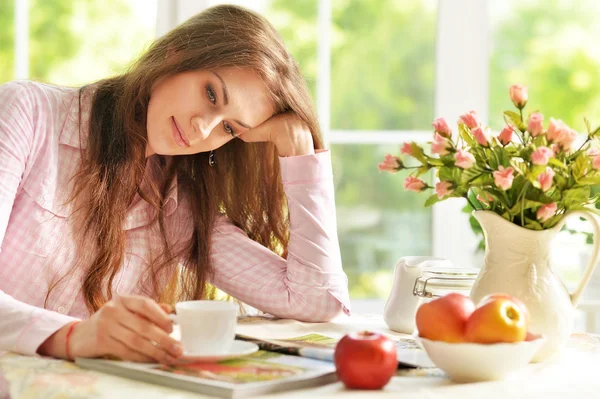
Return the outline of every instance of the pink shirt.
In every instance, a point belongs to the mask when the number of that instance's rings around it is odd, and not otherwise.
[[[25,81],[15,81],[0,86],[0,349],[32,355],[51,334],[70,321],[89,317],[81,292],[83,271],[79,270],[54,288],[44,310],[44,302],[51,284],[71,269],[74,250],[70,220],[73,205],[64,205],[71,192],[70,178],[77,172],[81,149],[86,147],[86,130],[82,128],[81,143],[78,126],[78,90]],[[342,312],[349,313],[347,278],[342,269],[337,235],[330,153],[326,151],[314,155],[280,158],[282,178],[289,206],[291,227],[288,260],[284,259],[252,240],[224,216],[218,218],[212,238],[211,256],[214,267],[212,284],[247,304],[276,316],[311,321],[325,321]],[[136,195],[122,228],[126,233],[126,246],[124,263],[114,281],[113,294],[149,294],[143,275],[151,258],[151,248],[161,239],[150,222],[154,215],[152,207]],[[165,203],[165,214],[173,228],[166,233],[172,245],[188,238],[191,230],[189,210],[174,182]],[[90,99],[84,99],[82,106],[82,127],[89,118]],[[148,162],[147,173],[152,173],[152,162]]]

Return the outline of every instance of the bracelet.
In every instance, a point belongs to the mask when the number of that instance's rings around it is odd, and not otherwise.
[[[80,323],[80,321],[76,321],[71,324],[67,332],[65,340],[66,356],[67,360],[74,360],[70,358],[72,357],[71,356],[69,347],[69,343],[70,337],[73,331],[75,326]]]

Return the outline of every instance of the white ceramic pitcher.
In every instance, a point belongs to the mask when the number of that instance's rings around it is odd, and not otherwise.
[[[486,249],[484,264],[471,291],[471,297],[476,303],[486,295],[493,293],[506,293],[516,297],[525,303],[531,314],[530,332],[546,336],[546,341],[534,358],[533,361],[543,361],[558,352],[566,343],[573,329],[574,314],[581,295],[593,272],[598,258],[600,247],[600,224],[591,212],[582,210],[568,212],[557,225],[550,229],[538,231],[526,229],[510,222],[492,211],[476,211],[472,214],[480,223],[485,233]],[[572,294],[568,292],[560,278],[552,270],[549,259],[551,242],[570,216],[578,216],[586,218],[591,222],[594,232],[594,243],[589,263],[578,286]]]

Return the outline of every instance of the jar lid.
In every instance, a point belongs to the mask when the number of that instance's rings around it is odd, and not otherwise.
[[[479,273],[480,269],[474,268],[446,267],[433,267],[429,268],[425,268],[420,276],[416,279],[412,295],[430,298],[436,296],[441,296],[440,292],[448,293],[455,291],[463,291],[470,290],[476,279]]]

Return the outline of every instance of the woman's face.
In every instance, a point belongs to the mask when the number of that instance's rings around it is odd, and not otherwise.
[[[148,143],[146,157],[154,154],[169,155],[182,155],[210,151],[220,147],[234,138],[259,125],[273,115],[274,109],[269,100],[267,88],[257,74],[247,69],[233,68],[221,68],[213,70],[200,70],[182,73],[159,80],[153,87],[148,107],[147,124]]]

